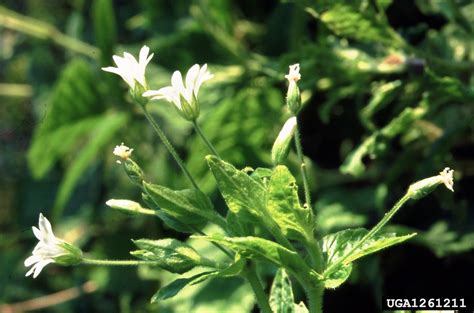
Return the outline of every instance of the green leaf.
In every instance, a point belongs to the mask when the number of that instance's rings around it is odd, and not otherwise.
[[[345,282],[350,276],[352,269],[352,264],[347,264],[349,265],[342,265],[340,266],[331,273],[328,276],[326,280],[324,280],[324,287],[327,288],[333,289],[339,286]]]
[[[89,129],[88,140],[83,147],[76,147],[78,153],[69,165],[66,173],[60,184],[53,208],[53,215],[56,219],[60,216],[69,198],[74,190],[74,188],[80,180],[84,172],[92,161],[99,158],[98,156],[109,143],[114,138],[116,134],[128,121],[128,115],[124,113],[114,113],[112,114],[105,114],[94,120],[94,125],[91,125]]]
[[[322,13],[320,18],[326,25],[330,29],[335,33],[340,36],[346,37],[366,42],[372,42],[376,41],[389,43],[391,39],[390,35],[387,30],[387,26],[381,23],[375,18],[374,13],[367,8],[363,11],[348,4],[338,3],[326,12]]]
[[[417,234],[415,233],[403,236],[397,236],[393,233],[380,234],[368,239],[358,248],[354,251],[351,251],[368,232],[366,229],[360,228],[356,229],[349,229],[325,236],[320,242],[327,267],[343,258],[342,265],[347,265],[360,258],[367,255],[408,240]],[[351,252],[350,255],[347,254]]]
[[[111,61],[113,53],[117,38],[116,23],[112,2],[111,0],[95,0],[92,7],[93,15],[94,30],[95,40],[97,45],[101,51],[101,58],[102,64],[107,64]]]
[[[198,279],[192,283],[193,285],[201,282],[208,279],[218,277],[230,277],[237,276],[242,272],[244,268],[246,263],[246,259],[242,257],[238,252],[235,256],[235,259],[233,263],[226,268],[217,271],[211,272],[209,274],[202,276]]]
[[[270,293],[269,302],[271,308],[274,313],[294,313],[295,309],[294,298],[292,289],[291,282],[286,272],[283,268],[279,268],[274,278]]]
[[[297,253],[289,250],[275,242],[261,238],[249,236],[245,237],[224,237],[221,235],[213,235],[211,236],[193,236],[194,238],[198,238],[218,243],[239,253],[244,257],[251,259],[258,259],[276,264],[276,265],[300,272],[302,268],[309,268]]]
[[[366,168],[362,161],[364,156],[369,155],[373,158],[375,158],[379,152],[384,150],[384,146],[387,141],[404,132],[408,131],[415,121],[419,120],[427,113],[427,109],[423,102],[423,100],[417,108],[405,108],[398,116],[394,118],[385,126],[382,129],[378,130],[368,137],[352,152],[348,156],[340,168],[341,173],[350,174],[357,177],[362,175]]]
[[[143,182],[143,187],[146,193],[150,197],[143,201],[151,201],[155,204],[153,207],[162,211],[171,217],[186,225],[189,225],[196,228],[202,228],[208,220],[214,220],[216,212],[214,212],[212,203],[207,196],[200,191],[195,189],[188,189],[179,191],[175,191],[163,186]]]
[[[361,110],[359,114],[361,121],[367,129],[374,131],[376,128],[374,123],[372,119],[376,112],[381,110],[391,101],[392,101],[397,91],[402,84],[400,80],[397,80],[392,82],[386,83],[380,85],[374,90],[373,95],[368,104]]]
[[[58,160],[62,158],[72,151],[76,153],[78,143],[90,130],[97,122],[98,116],[103,110],[98,94],[97,84],[88,64],[83,59],[74,59],[65,67],[48,100],[47,110],[45,117],[35,130],[34,136],[28,152],[28,164],[34,178],[42,178]]]
[[[269,181],[268,186],[266,202],[267,210],[283,232],[287,238],[303,241],[312,237],[312,212],[302,207],[299,200],[298,193],[298,187],[295,179],[286,166],[277,166],[274,171]]]
[[[203,272],[187,278],[182,278],[178,279],[167,285],[159,289],[158,292],[153,295],[151,299],[151,303],[155,303],[161,300],[164,300],[172,297],[179,293],[182,289],[196,281],[203,276],[210,274],[212,271],[208,272]]]
[[[239,220],[247,222],[258,222],[257,218],[261,216],[265,209],[265,187],[244,172],[237,169],[232,165],[214,156],[207,156],[206,159],[211,170],[217,182],[220,191],[230,210],[237,216]]]
[[[180,221],[172,216],[165,213],[153,200],[148,194],[142,193],[142,198],[146,205],[151,208],[155,209],[155,214],[169,227],[179,232],[186,233],[194,233],[195,229],[199,229],[204,227],[205,223],[199,218],[196,225],[192,224],[185,224]]]
[[[133,240],[134,244],[142,250],[131,251],[130,254],[138,258],[149,261],[156,261],[156,265],[170,272],[182,274],[201,264],[201,256],[190,246],[178,240],[174,239],[151,240],[145,239],[141,239],[139,240]]]

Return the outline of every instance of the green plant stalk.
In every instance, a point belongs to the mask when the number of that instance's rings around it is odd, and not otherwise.
[[[0,7],[0,26],[34,37],[45,40],[50,40],[56,44],[77,53],[84,55],[93,59],[98,59],[100,55],[100,51],[98,48],[72,37],[68,36],[60,31],[52,25],[44,22],[18,13],[1,6]]]
[[[297,123],[294,135],[296,149],[298,157],[300,161],[301,173],[303,180],[304,191],[306,206],[307,204],[308,209],[312,211],[311,198],[310,191],[307,174],[306,170],[306,166],[302,149],[300,132],[298,123]]]
[[[311,259],[312,265],[312,266],[316,271],[318,276],[319,274],[323,272],[324,268],[324,260],[322,251],[317,241],[314,237],[311,237],[306,239],[305,247],[309,254]],[[318,278],[322,278],[322,274],[321,276]]]
[[[195,189],[200,190],[196,182],[190,173],[187,169],[183,161],[178,154],[159,125],[155,121],[146,108],[145,105],[139,105],[142,107],[144,114],[151,125],[163,143],[178,165]]]
[[[309,308],[308,309],[310,313],[322,313],[323,311],[323,302],[324,288],[324,284],[321,282],[316,282],[318,283],[305,284],[304,288],[308,301]]]
[[[150,265],[155,265],[158,263],[154,261],[127,260],[115,260],[99,259],[95,259],[83,258],[82,260],[82,264],[92,265],[113,266],[129,266]]]
[[[291,272],[303,288],[307,298],[308,308],[310,313],[322,313],[323,311],[324,282],[320,279],[316,279],[312,274],[315,274],[314,271],[307,272],[304,268],[296,272]]]
[[[207,138],[202,131],[197,121],[197,120],[192,121],[195,130],[202,139],[212,153],[220,159],[221,159],[220,155],[212,144]]]
[[[382,227],[386,225],[389,221],[398,211],[402,207],[404,203],[411,198],[407,192],[384,216],[361,240],[344,256],[330,266],[324,271],[323,275],[326,276],[333,270],[342,264],[351,254],[362,246],[366,241],[374,236]]]
[[[257,303],[262,313],[272,313],[272,311],[269,305],[268,297],[264,290],[260,280],[259,280],[255,265],[251,265],[247,270],[247,271],[244,276],[248,280],[256,297]]]

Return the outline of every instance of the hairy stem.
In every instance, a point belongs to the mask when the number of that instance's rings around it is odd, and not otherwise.
[[[308,308],[310,313],[322,313],[323,311],[323,304],[324,284],[321,282],[316,282],[318,283],[308,284],[304,287],[305,291],[308,301],[309,308]]]
[[[248,269],[246,274],[245,276],[250,284],[254,293],[256,297],[257,303],[262,313],[272,313],[272,311],[269,305],[268,298],[268,297],[264,290],[258,275],[254,264],[252,264]]]
[[[150,265],[155,265],[158,263],[154,261],[129,260],[117,260],[97,259],[93,259],[83,258],[82,260],[82,264],[93,265],[114,266],[129,266]]]
[[[204,134],[202,130],[196,120],[194,120],[193,123],[194,128],[196,132],[202,139],[212,153],[220,159],[221,158],[218,153],[214,146],[212,144],[207,138]]]
[[[181,159],[176,151],[159,125],[155,121],[146,108],[145,105],[140,105],[143,109],[144,114],[161,140],[180,168],[188,179],[195,189],[200,190],[196,182],[192,176],[187,169],[182,159]]]
[[[343,263],[351,254],[362,246],[366,241],[374,236],[382,227],[386,225],[389,220],[394,216],[403,205],[407,201],[411,198],[407,193],[397,202],[371,230],[344,256],[330,266],[324,271],[323,275],[326,276],[333,270]]]
[[[311,209],[311,196],[310,191],[307,174],[305,160],[304,162],[304,157],[302,149],[300,132],[297,124],[294,136],[296,149],[298,157],[300,161],[301,173],[303,180],[304,192],[306,205],[310,211]]]

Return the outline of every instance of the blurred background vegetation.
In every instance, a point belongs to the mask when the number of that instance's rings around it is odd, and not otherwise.
[[[98,257],[129,258],[128,252],[133,248],[130,238],[184,238],[151,218],[125,216],[104,206],[109,198],[140,199],[138,189],[131,185],[111,154],[113,147],[122,142],[134,148],[134,158],[142,165],[149,180],[175,188],[186,188],[186,182],[138,109],[130,103],[125,86],[120,79],[99,69],[112,64],[112,55],[128,51],[135,55],[144,43],[156,54],[146,74],[153,90],[169,84],[170,74],[177,69],[185,71],[194,63],[208,63],[215,76],[200,93],[202,108],[200,123],[224,159],[240,167],[270,167],[270,147],[289,113],[284,106],[285,78],[289,64],[301,63],[304,108],[301,114],[304,149],[310,163],[311,181],[319,222],[318,231],[323,234],[349,227],[371,227],[415,180],[434,175],[448,165],[455,169],[455,194],[440,189],[427,198],[404,207],[389,228],[400,233],[416,231],[420,234],[408,243],[358,262],[348,283],[325,294],[325,312],[343,312],[349,304],[355,312],[380,312],[380,295],[399,293],[447,297],[472,292],[474,233],[474,87],[474,2],[467,0],[332,0],[260,1],[201,0],[187,1],[37,0],[4,0],[0,6],[0,303],[1,313],[72,299],[42,310],[55,312],[252,312],[254,305],[249,287],[240,280],[214,280],[185,290],[182,295],[152,306],[148,300],[158,287],[172,278],[170,274],[146,268],[126,269],[48,266],[36,280],[23,278],[26,270],[22,263],[36,243],[31,231],[41,211],[52,220],[56,233]],[[215,185],[203,160],[207,150],[170,104],[160,102],[149,105],[152,111],[207,192],[215,195]],[[298,174],[296,156],[291,154],[287,164]],[[269,284],[275,269],[270,268],[262,273]],[[302,292],[296,289],[296,296],[302,299]]]

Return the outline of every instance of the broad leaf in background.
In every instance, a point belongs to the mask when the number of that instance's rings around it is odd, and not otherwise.
[[[155,261],[157,266],[171,272],[182,274],[201,264],[201,256],[190,246],[178,240],[174,239],[151,240],[145,239],[141,239],[139,240],[133,240],[134,244],[142,250],[131,251],[130,254],[143,260],[150,261]]]
[[[75,59],[66,66],[50,97],[46,114],[44,119],[36,129],[32,143],[28,152],[28,160],[31,171],[35,178],[43,178],[56,162],[68,156],[74,156],[70,162],[66,165],[68,169],[60,185],[53,209],[53,218],[59,218],[70,196],[85,170],[96,157],[110,142],[115,135],[126,123],[129,116],[122,113],[105,112],[99,93],[97,82],[89,65],[83,59]]]
[[[116,23],[112,1],[110,0],[95,0],[92,7],[94,26],[94,30],[95,40],[97,45],[101,51],[101,62],[104,66],[111,62],[114,49],[117,40],[117,36]]]

